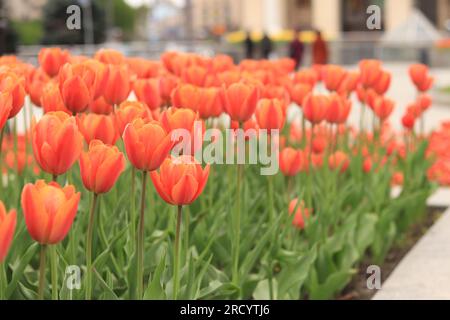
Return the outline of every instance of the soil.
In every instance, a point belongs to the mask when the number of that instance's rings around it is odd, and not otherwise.
[[[403,239],[392,247],[388,253],[382,265],[380,266],[381,272],[382,283],[386,280],[398,264],[414,245],[438,219],[446,208],[429,208],[428,214],[424,217],[423,221],[412,226]],[[368,289],[366,282],[368,276],[366,272],[368,266],[372,264],[368,255],[360,265],[356,274],[348,286],[344,289],[342,293],[337,299],[340,300],[369,300],[376,294],[377,290],[373,289]]]

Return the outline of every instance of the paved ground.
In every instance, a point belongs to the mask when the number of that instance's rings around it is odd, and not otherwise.
[[[399,264],[386,281],[382,284],[382,288],[372,299],[377,300],[408,299],[420,300],[437,299],[450,299],[450,209],[449,208],[408,253]],[[446,188],[440,188],[433,196],[429,198],[428,204],[437,206],[446,206],[450,205],[450,189]]]

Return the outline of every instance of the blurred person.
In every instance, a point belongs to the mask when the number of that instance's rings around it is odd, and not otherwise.
[[[304,46],[301,40],[300,39],[300,30],[296,30],[294,34],[293,40],[290,42],[289,47],[289,55],[295,62],[296,63],[295,68],[297,69],[300,67],[302,60],[304,50]]]
[[[321,65],[323,64],[327,64],[328,60],[328,51],[326,42],[323,40],[321,32],[318,29],[316,32],[316,37],[314,41],[312,46],[313,60],[313,64],[317,64]]]
[[[264,59],[268,59],[271,53],[273,48],[271,39],[270,38],[267,33],[264,33],[263,37],[261,41],[261,48],[262,58]]]
[[[247,59],[252,59],[254,54],[254,44],[251,38],[251,34],[248,30],[246,37],[246,38],[244,41],[245,51],[245,55]]]

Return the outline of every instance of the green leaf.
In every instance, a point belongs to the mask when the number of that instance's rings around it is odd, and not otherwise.
[[[164,289],[161,284],[161,277],[164,270],[165,269],[166,253],[164,253],[153,275],[153,280],[152,278],[144,294],[144,299],[147,300],[161,300],[166,299],[166,295],[165,294]]]
[[[39,246],[39,244],[37,243],[33,243],[26,251],[24,255],[21,258],[18,266],[14,267],[13,272],[12,278],[6,290],[6,296],[7,298],[11,297],[19,282],[19,280],[22,276],[25,269],[35,254]]]

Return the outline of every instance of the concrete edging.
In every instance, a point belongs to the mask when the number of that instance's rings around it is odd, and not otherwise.
[[[382,288],[374,295],[373,300],[394,300],[403,299],[418,300],[441,299],[450,299],[450,188],[440,188],[427,200],[428,206],[443,207],[449,207],[427,232],[414,246],[401,261],[385,282],[382,284]]]

